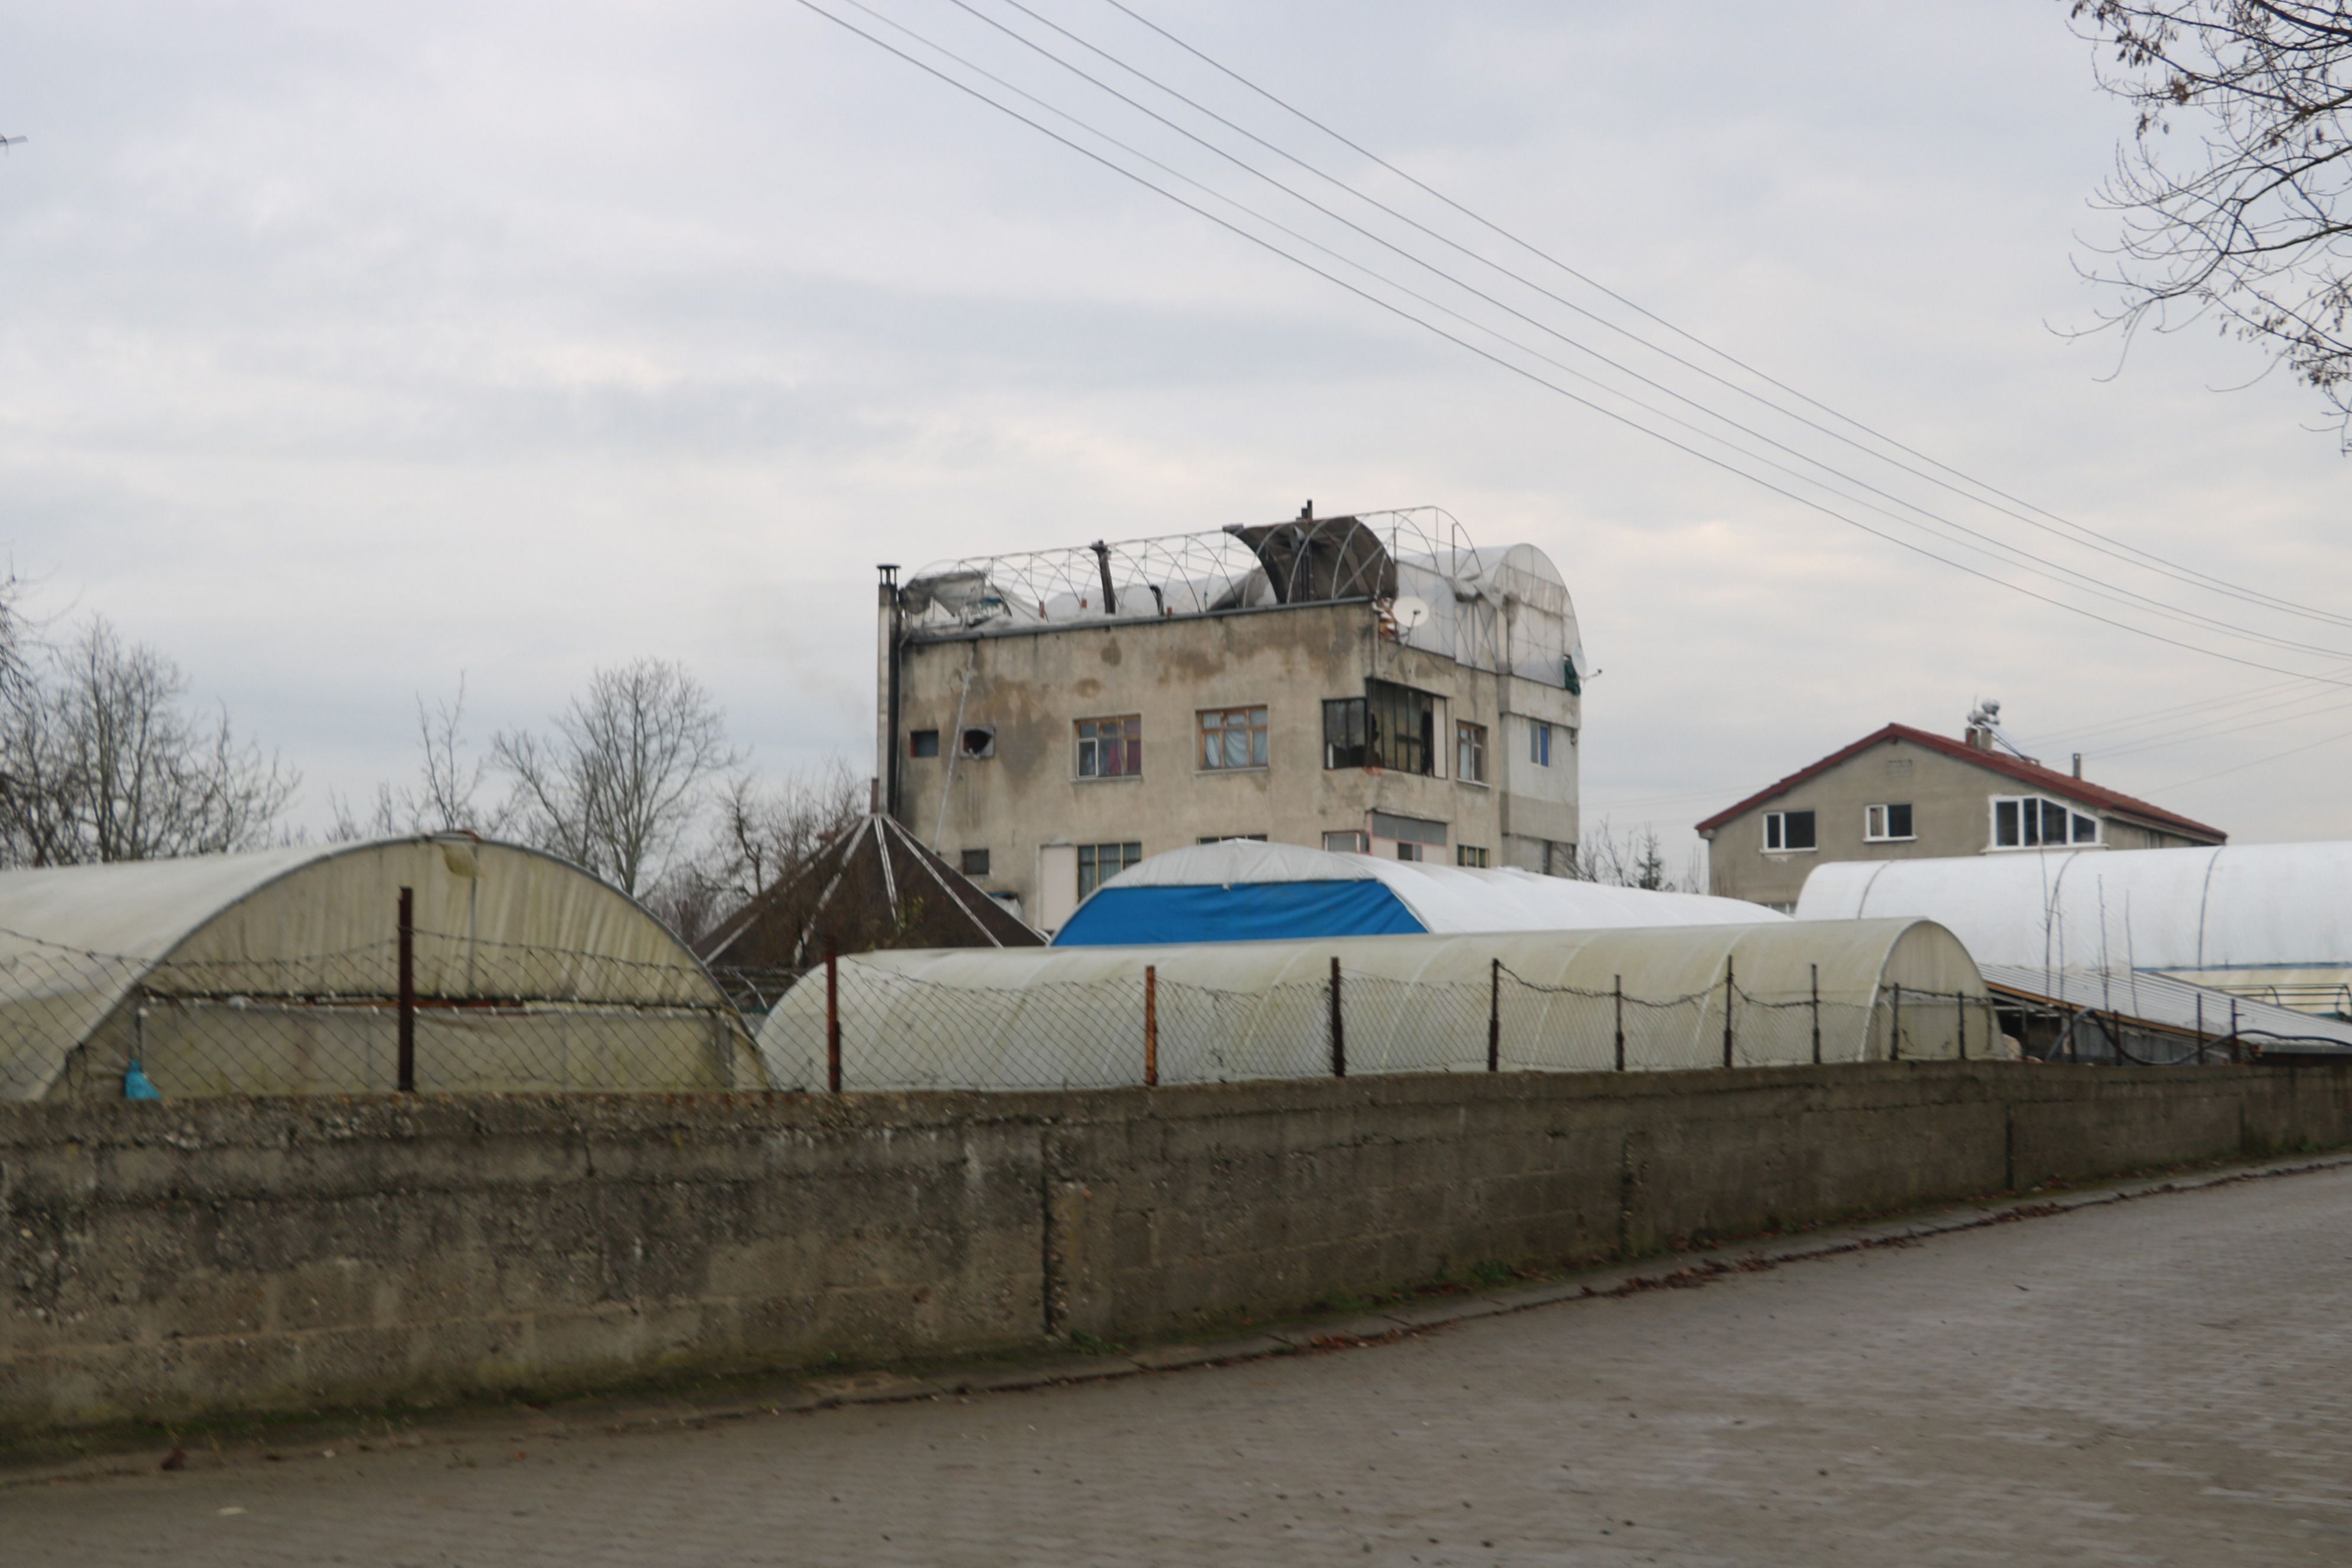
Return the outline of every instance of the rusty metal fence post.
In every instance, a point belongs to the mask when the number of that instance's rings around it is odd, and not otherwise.
[[[1332,1077],[1344,1079],[1347,1071],[1342,1000],[1342,988],[1340,961],[1335,954],[1330,961],[1328,1000],[1330,1060]]]
[[[1811,965],[1811,1058],[1813,1065],[1821,1065],[1822,1058],[1818,966],[1817,963]]]
[[[1621,973],[1612,977],[1612,993],[1614,1004],[1614,1070],[1621,1072],[1625,1071],[1626,1060],[1623,1006],[1624,1001]]]
[[[1723,1043],[1723,1067],[1727,1069],[1734,1066],[1734,1026],[1733,1016],[1735,982],[1733,960],[1727,954],[1724,1004],[1725,1014]]]
[[[1967,1006],[1967,998],[1964,993],[1955,993],[1957,1052],[1958,1060],[1967,1061],[1967,1037],[1965,1022]]]
[[[1501,966],[1499,957],[1490,959],[1490,1005],[1488,1024],[1486,1070],[1490,1073],[1497,1072],[1499,1068],[1500,1024],[1499,1016],[1499,989]]]
[[[1157,1088],[1159,1080],[1156,979],[1156,965],[1147,965],[1144,972],[1144,1085],[1148,1088]]]
[[[396,1079],[397,1091],[406,1093],[416,1091],[415,1043],[415,1005],[414,958],[414,888],[404,887],[398,889],[397,912],[397,973]]]
[[[827,1083],[829,1093],[839,1094],[842,1089],[842,1051],[838,996],[837,952],[834,944],[828,941],[825,952]]]
[[[1889,1060],[1900,1060],[1901,1038],[1902,986],[1897,983],[1892,986],[1892,1016],[1889,1043]]]

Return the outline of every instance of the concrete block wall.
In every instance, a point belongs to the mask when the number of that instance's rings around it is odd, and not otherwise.
[[[2126,1069],[1938,1062],[1674,1074],[1440,1076],[1043,1095],[518,1097],[0,1105],[0,1426],[20,1429],[591,1386],[671,1371],[717,1372],[982,1353],[1044,1345],[1079,1332],[1126,1340],[1217,1327],[1499,1261],[1561,1265],[2035,1184],[2237,1154],[2352,1144],[2352,1070],[2320,1068]]]

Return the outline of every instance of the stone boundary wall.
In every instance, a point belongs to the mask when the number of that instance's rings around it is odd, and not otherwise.
[[[2352,1144],[2352,1068],[2129,1068],[1938,1062],[1682,1073],[1447,1075],[1052,1094],[585,1096],[0,1104],[0,1427],[17,1431],[582,1388],[647,1376],[1020,1352],[1085,1332],[1106,1340],[1173,1336],[1499,1262],[1555,1266],[2170,1163]]]

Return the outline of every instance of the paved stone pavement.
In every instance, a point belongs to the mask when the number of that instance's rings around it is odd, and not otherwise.
[[[847,1563],[1854,1564],[2352,1563],[2352,1167],[2151,1197],[1722,1278],[1706,1287],[1559,1304],[1364,1348],[1078,1385],[622,1433],[453,1424],[423,1446],[0,1489],[0,1560],[16,1568],[69,1563],[472,1565]]]

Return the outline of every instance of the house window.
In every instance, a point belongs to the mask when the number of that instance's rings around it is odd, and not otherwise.
[[[979,878],[990,875],[991,862],[991,851],[986,848],[966,848],[961,851],[960,869],[965,877]]]
[[[1325,769],[1362,768],[1367,761],[1365,701],[1361,699],[1328,700],[1323,703]]]
[[[1077,897],[1083,900],[1107,880],[1142,859],[1139,842],[1129,842],[1081,845],[1077,847]]]
[[[940,752],[940,731],[935,729],[911,731],[908,739],[908,755],[914,759],[937,758]]]
[[[1432,694],[1386,681],[1368,680],[1366,693],[1367,764],[1408,773],[1433,776],[1438,748],[1436,698]]]
[[[1531,763],[1539,766],[1549,766],[1551,763],[1553,726],[1547,722],[1531,721],[1529,726],[1530,745],[1529,755]]]
[[[1486,777],[1486,758],[1487,731],[1486,726],[1458,721],[1455,726],[1456,750],[1456,778],[1468,782],[1484,783]]]
[[[1267,834],[1229,834],[1202,837],[1198,840],[1198,844],[1206,845],[1232,841],[1267,842]]]
[[[1764,815],[1764,847],[1767,852],[1811,851],[1816,848],[1816,813],[1811,810],[1769,812]]]
[[[1458,866],[1480,868],[1489,868],[1491,863],[1490,851],[1487,847],[1462,845],[1457,847],[1456,862]]]
[[[1263,705],[1247,707],[1199,710],[1197,717],[1200,742],[1197,764],[1205,771],[1225,771],[1268,766],[1267,709]]]
[[[1447,824],[1397,816],[1375,810],[1370,815],[1370,832],[1373,837],[1396,841],[1398,845],[1397,858],[1414,860],[1422,859],[1422,847],[1444,847],[1447,842]]]
[[[1913,827],[1913,807],[1908,802],[1868,805],[1865,809],[1865,840],[1874,842],[1909,840],[1915,837]]]
[[[1076,722],[1076,775],[1080,778],[1106,778],[1136,776],[1141,772],[1140,717],[1136,715],[1080,720]]]
[[[1369,853],[1369,835],[1361,831],[1335,831],[1323,834],[1323,847],[1328,853]]]
[[[2099,819],[2074,810],[2064,803],[2045,797],[2030,796],[1992,797],[1993,847],[1999,848],[2098,844],[2101,838]]]
[[[979,761],[995,756],[995,730],[992,725],[966,728],[960,732],[959,744],[961,757]]]

